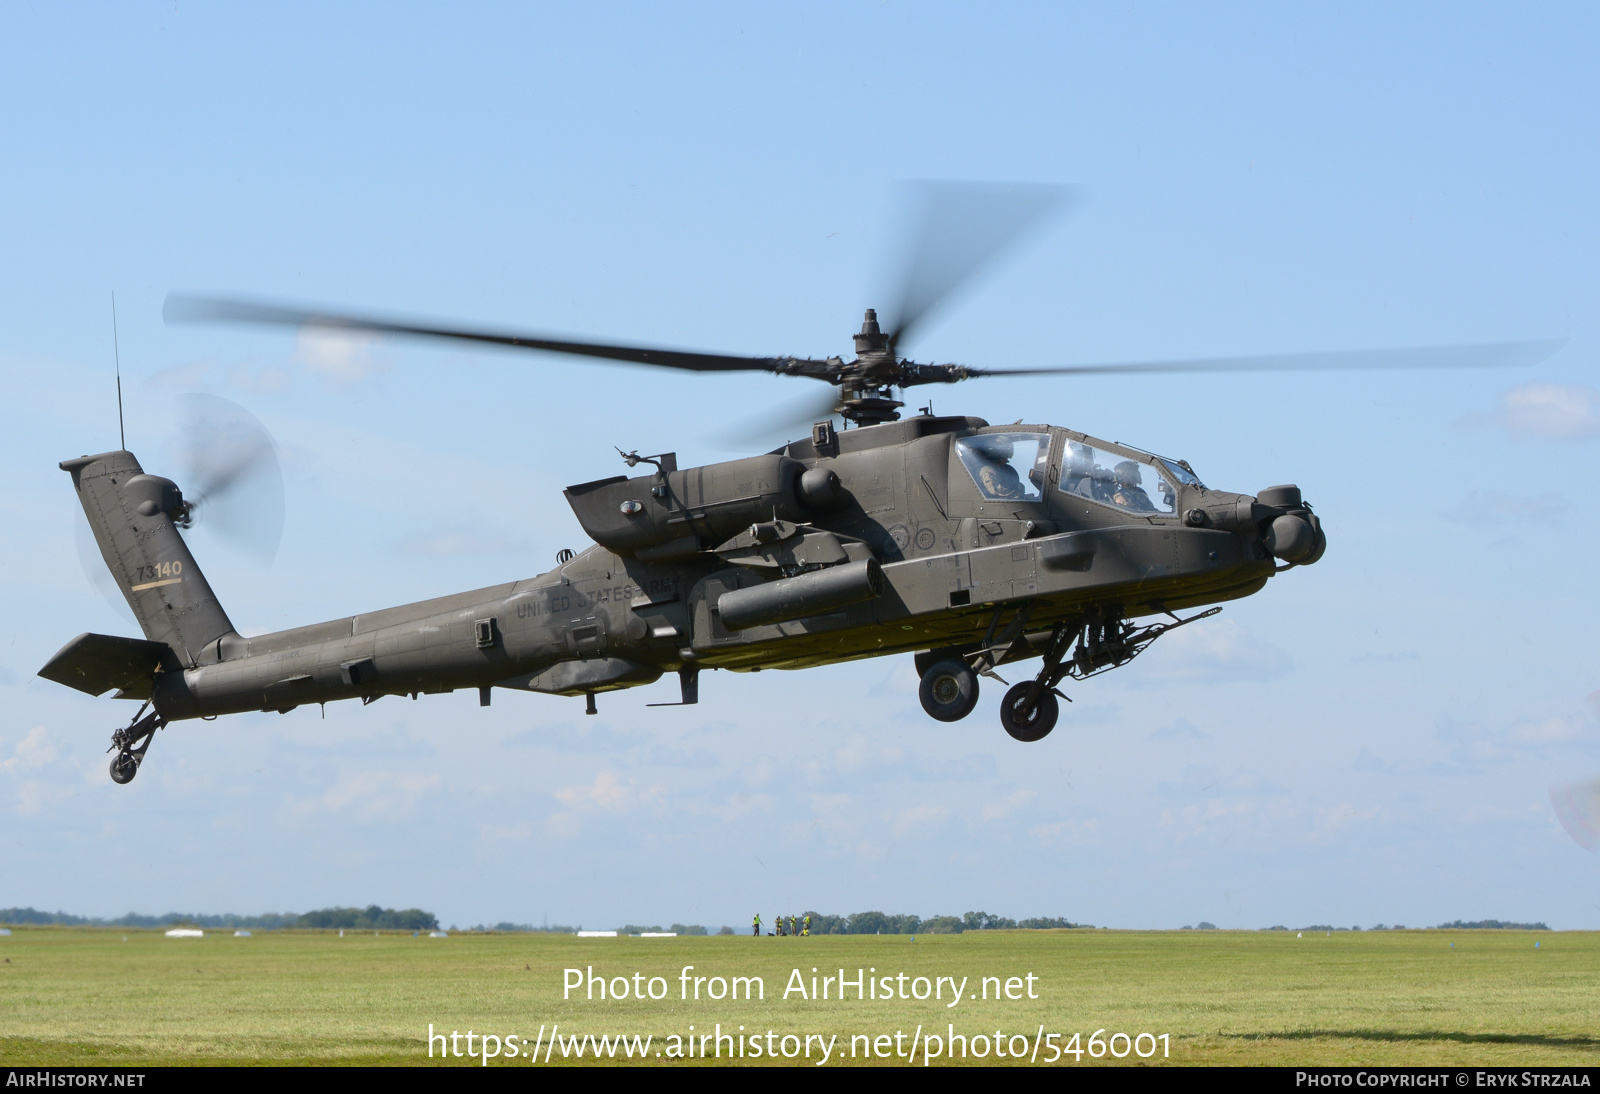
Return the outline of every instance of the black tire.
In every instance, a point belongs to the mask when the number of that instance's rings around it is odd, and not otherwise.
[[[138,770],[138,760],[127,751],[120,751],[112,760],[110,766],[110,774],[113,781],[120,785],[124,785],[132,781]]]
[[[976,706],[979,695],[979,683],[977,675],[963,660],[947,659],[935,663],[923,674],[919,690],[919,698],[926,713],[938,721],[952,722],[965,718]]]
[[[1024,742],[1034,742],[1042,739],[1052,731],[1059,716],[1059,702],[1053,691],[1046,691],[1039,695],[1031,711],[1024,717],[1020,707],[1025,703],[1031,682],[1024,682],[1012,687],[1002,700],[1000,714],[1003,727],[1013,739]]]

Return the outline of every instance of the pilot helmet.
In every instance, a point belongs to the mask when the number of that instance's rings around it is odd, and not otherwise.
[[[1131,488],[1141,486],[1141,474],[1140,465],[1134,460],[1124,460],[1115,465],[1113,472],[1113,479],[1118,485]]]

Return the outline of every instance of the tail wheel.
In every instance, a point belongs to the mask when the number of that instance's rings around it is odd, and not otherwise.
[[[110,774],[113,781],[120,785],[130,783],[137,773],[139,765],[138,759],[131,753],[127,751],[119,751],[110,763]]]
[[[953,722],[966,717],[974,708],[978,700],[979,686],[977,675],[964,661],[952,659],[934,663],[923,675],[919,690],[920,701],[927,714],[940,721]]]
[[[1003,727],[1012,738],[1024,742],[1034,742],[1042,739],[1053,730],[1059,715],[1059,703],[1053,691],[1047,690],[1041,692],[1030,706],[1028,702],[1028,691],[1035,685],[1031,682],[1024,682],[1012,687],[1002,700],[1000,714]]]

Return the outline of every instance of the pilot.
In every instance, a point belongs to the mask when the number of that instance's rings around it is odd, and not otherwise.
[[[1156,508],[1143,488],[1140,464],[1132,460],[1124,460],[1115,465],[1112,472],[1112,492],[1109,500],[1120,507],[1131,510],[1145,512],[1154,512]]]
[[[984,461],[978,465],[976,475],[980,488],[987,497],[1002,500],[1022,499],[1027,496],[1027,489],[1022,485],[1019,475],[1009,462],[1015,454],[1015,446],[1010,436],[995,435],[979,438],[973,446],[974,450]]]
[[[1015,470],[1008,464],[985,463],[980,465],[978,473],[979,484],[984,493],[991,498],[1006,500],[1019,499],[1025,497],[1025,491]]]

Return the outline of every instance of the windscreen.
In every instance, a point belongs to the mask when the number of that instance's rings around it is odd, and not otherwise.
[[[957,440],[956,448],[961,460],[983,496],[989,500],[1039,501],[1050,455],[1048,434],[1028,432],[978,434]]]
[[[1129,512],[1157,515],[1172,514],[1175,506],[1175,488],[1153,465],[1112,452],[1097,449],[1087,444],[1069,441],[1064,452],[1058,486],[1065,493],[1111,505]]]

